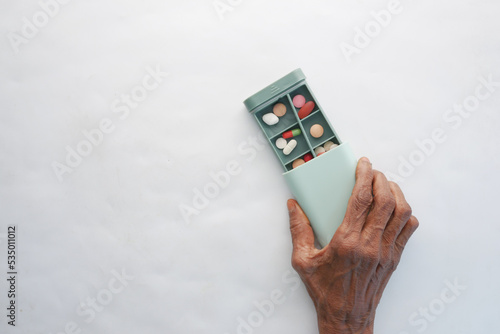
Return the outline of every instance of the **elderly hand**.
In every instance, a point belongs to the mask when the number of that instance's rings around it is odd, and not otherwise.
[[[370,161],[365,157],[359,160],[356,172],[356,183],[349,201],[345,218],[328,245],[321,250],[315,249],[313,232],[308,219],[296,201],[291,199],[287,202],[290,218],[290,226],[293,244],[292,264],[304,283],[316,307],[320,334],[367,333],[373,333],[374,320],[376,308],[389,279],[399,263],[404,247],[419,224],[406,201],[400,188],[394,182],[389,182],[381,172],[372,169]]]

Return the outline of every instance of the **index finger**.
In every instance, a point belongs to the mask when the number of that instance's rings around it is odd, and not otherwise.
[[[359,160],[356,170],[356,182],[349,200],[346,213],[342,225],[348,230],[361,231],[364,225],[364,223],[370,210],[373,200],[373,172],[372,165],[368,158],[364,157]]]

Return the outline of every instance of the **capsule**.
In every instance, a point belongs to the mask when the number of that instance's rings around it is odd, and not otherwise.
[[[286,139],[290,138],[295,137],[301,134],[301,130],[299,129],[295,129],[287,131],[282,134],[282,137]]]

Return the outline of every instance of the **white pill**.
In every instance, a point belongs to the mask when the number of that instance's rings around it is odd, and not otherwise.
[[[276,144],[277,148],[282,149],[284,149],[285,148],[287,144],[287,140],[281,137],[276,140]]]
[[[327,152],[332,149],[338,146],[338,145],[334,143],[331,141],[327,141],[324,145],[325,151],[327,151]]]
[[[268,125],[273,125],[277,123],[278,123],[279,119],[274,113],[266,113],[262,118],[263,121]]]
[[[314,151],[316,154],[316,156],[320,156],[322,154],[326,152],[325,148],[321,146],[320,146],[316,148],[315,147]]]
[[[289,155],[297,145],[297,141],[293,139],[286,145],[286,146],[283,150],[283,154],[285,155]]]

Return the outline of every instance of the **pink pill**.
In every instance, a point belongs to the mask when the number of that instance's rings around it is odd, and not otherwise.
[[[296,95],[293,99],[293,103],[296,108],[300,108],[304,105],[306,101],[304,97],[305,96],[300,95]]]

